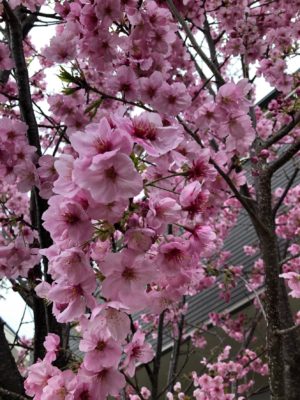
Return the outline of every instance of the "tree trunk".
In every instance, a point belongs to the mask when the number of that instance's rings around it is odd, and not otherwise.
[[[24,394],[23,383],[23,379],[19,372],[15,361],[12,355],[12,353],[4,333],[4,323],[0,317],[0,387],[9,391],[20,395]],[[5,400],[9,400],[9,398],[2,393],[0,397]]]
[[[261,256],[264,263],[265,275],[265,300],[264,304],[267,318],[267,347],[271,396],[272,400],[300,400],[300,352],[298,332],[293,331],[283,335],[278,334],[278,331],[293,326],[293,317],[290,305],[288,299],[284,281],[279,276],[281,272],[279,247],[275,230],[275,223],[272,212],[271,175],[261,169],[260,174],[256,179],[257,203],[257,211],[261,226],[253,220],[260,243]]]

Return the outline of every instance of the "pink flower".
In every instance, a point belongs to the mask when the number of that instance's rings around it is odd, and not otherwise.
[[[100,268],[106,278],[102,285],[102,293],[106,298],[121,302],[131,308],[135,308],[142,309],[145,304],[145,294],[146,284],[151,282],[154,279],[156,272],[151,264],[145,260],[142,256],[137,256],[132,252],[128,250],[122,251],[124,252],[113,254],[109,254],[100,266]]]
[[[175,275],[190,264],[191,260],[191,256],[189,250],[189,242],[185,240],[178,237],[174,237],[171,241],[161,244],[158,249],[157,263],[159,264],[162,271],[168,275]]]
[[[219,90],[217,96],[217,103],[225,113],[231,112],[235,112],[241,110],[247,112],[251,104],[249,100],[245,97],[251,88],[251,86],[247,79],[243,79],[236,84],[232,82],[227,83],[222,86]]]
[[[86,170],[82,170],[81,167],[75,165],[74,177],[77,179],[80,186],[88,190],[95,201],[106,204],[113,202],[131,198],[140,193],[143,187],[142,178],[136,170],[130,158],[124,154],[120,153],[111,155],[111,153],[106,153],[106,154],[95,156],[91,165]]]
[[[133,119],[133,129],[132,134],[134,141],[144,147],[148,154],[154,157],[157,157],[164,154],[173,149],[176,148],[183,138],[181,134],[178,129],[172,126],[163,127],[161,119],[158,114],[150,113],[145,112],[138,116]]]
[[[101,204],[93,199],[88,191],[82,189],[82,192],[85,192],[84,195],[89,205],[86,211],[90,218],[97,220],[102,220],[107,221],[112,224],[113,224],[121,220],[128,206],[128,199],[122,199],[118,201],[112,201],[106,204]]]
[[[66,154],[62,154],[59,159],[55,161],[54,166],[58,174],[58,179],[54,182],[54,186],[53,191],[57,194],[63,195],[63,196],[72,198],[79,190],[78,185],[73,181],[72,177],[74,165],[74,159],[72,155]]]
[[[105,325],[113,339],[120,342],[124,340],[130,331],[130,320],[126,312],[129,311],[128,307],[117,301],[108,302],[95,308],[92,313],[92,318],[96,317],[97,318],[101,317],[104,321]]]
[[[24,238],[18,237],[15,241],[5,246],[0,246],[0,260],[1,268],[5,273],[7,277],[12,278],[16,278],[20,276],[26,277],[30,269],[32,269],[34,265],[38,264],[40,260],[40,256],[38,253],[38,249],[28,247],[24,242]]]
[[[186,227],[189,232],[191,232],[190,241],[190,250],[194,251],[194,252],[199,254],[199,253],[204,251],[205,250],[213,250],[214,246],[214,242],[216,238],[216,234],[215,234],[210,226],[197,223],[192,227],[190,228]]]
[[[141,389],[141,394],[145,400],[148,400],[150,398],[151,394],[151,392],[147,387],[143,386]]]
[[[27,125],[23,122],[16,119],[10,119],[6,117],[2,117],[0,120],[0,125],[1,139],[6,142],[16,143],[16,142],[24,141],[27,130]]]
[[[72,392],[73,386],[74,373],[70,370],[65,370],[57,374],[52,377],[47,381],[47,385],[44,387],[43,392],[41,396],[41,400],[72,400],[73,398]]]
[[[108,395],[114,396],[118,396],[120,390],[124,387],[126,382],[124,375],[112,367],[108,368],[104,367],[99,370],[100,371],[95,372],[82,368],[81,372],[88,380],[91,385],[91,392],[94,396],[93,399],[102,400],[106,400]]]
[[[84,210],[79,204],[59,196],[53,196],[49,202],[50,206],[47,211],[43,215],[44,224],[43,225],[50,233],[54,241],[67,241],[75,245],[82,244],[92,238],[93,228],[90,220]]]
[[[19,191],[24,192],[24,193],[29,191],[34,186],[40,187],[39,186],[39,178],[36,169],[34,165],[31,161],[26,161],[21,163],[20,163],[15,166],[14,171],[17,176],[17,187]]]
[[[126,374],[131,377],[134,376],[136,365],[138,363],[147,363],[151,361],[155,355],[153,350],[150,344],[145,342],[145,334],[138,330],[133,336],[131,342],[125,346],[124,350],[126,354],[126,357],[123,364],[124,369]]]
[[[117,75],[112,77],[111,78],[109,84],[109,88],[113,89],[116,92],[120,92],[125,99],[130,100],[135,100],[137,93],[138,86],[137,82],[137,78],[132,68],[126,66],[122,66],[117,69]]]
[[[107,119],[104,116],[99,123],[94,123],[90,124],[86,127],[84,132],[76,132],[72,134],[70,140],[72,145],[81,157],[86,157],[91,158],[96,155],[117,150],[125,154],[130,155],[132,148],[132,143],[129,136],[126,132],[116,129],[112,129]]]
[[[216,110],[216,106],[214,102],[209,102],[202,105],[198,112],[196,123],[199,128],[201,131],[206,130],[212,126],[213,125],[220,121],[220,116]]]
[[[96,399],[92,392],[91,383],[82,381],[84,382],[78,381],[80,382],[77,382],[76,388],[73,394],[73,399],[71,400],[82,400],[86,399],[87,400],[96,400]]]
[[[289,295],[295,298],[300,298],[300,274],[299,274],[295,272],[288,272],[284,273],[279,275],[279,276],[287,280],[287,283],[290,289],[292,289],[292,291],[288,294],[291,294]]]
[[[197,156],[193,159],[192,164],[189,168],[188,172],[187,173],[189,178],[194,180],[207,181],[215,181],[217,174],[217,173],[213,166],[209,164],[210,154],[209,150],[208,149],[204,149],[197,152]]]
[[[55,257],[51,257],[49,271],[51,274],[52,278],[57,279],[62,278],[66,278],[70,281],[75,283],[79,281],[82,277],[82,275],[86,275],[91,274],[92,271],[89,260],[86,254],[79,248],[75,247],[61,251],[61,253]]]
[[[3,70],[9,70],[13,68],[14,66],[14,61],[11,59],[10,54],[9,46],[4,43],[0,43],[0,69]]]
[[[60,339],[58,335],[49,333],[46,337],[45,341],[44,342],[44,346],[47,351],[47,353],[44,359],[44,361],[51,363],[56,359],[56,353],[57,353],[59,349]]]
[[[96,3],[95,12],[97,17],[104,22],[104,23],[109,25],[113,21],[118,21],[121,17],[122,15],[120,5],[120,0],[100,0],[102,1]]]
[[[247,153],[250,145],[255,138],[255,133],[249,116],[244,113],[237,112],[231,114],[228,118],[222,125],[222,136],[228,134],[226,142],[227,146],[226,150],[229,151],[236,150],[239,154],[243,154]]]
[[[83,275],[80,280],[75,283],[65,280],[58,280],[50,286],[46,287],[42,284],[38,285],[36,288],[38,295],[42,296],[54,302],[53,312],[58,322],[68,322],[79,319],[84,313],[87,307],[94,308],[95,306],[95,300],[92,294],[96,287],[96,282],[94,274],[92,273]]]
[[[66,29],[57,36],[54,36],[50,41],[50,45],[44,49],[43,54],[48,59],[54,62],[58,63],[62,63],[68,61],[72,59],[76,56],[76,38],[72,32]]]
[[[84,359],[84,366],[87,370],[96,372],[100,370],[104,367],[112,367],[117,368],[122,352],[121,348],[115,340],[110,335],[107,329],[101,326],[101,319],[94,318],[94,320],[89,322],[88,326],[83,335],[83,339],[80,341],[79,348],[82,351],[86,353]]]
[[[52,377],[59,374],[60,372],[59,368],[54,367],[49,363],[45,361],[40,361],[28,367],[28,376],[25,382],[24,387],[25,385],[26,394],[30,396],[35,396],[35,400],[40,400],[44,388],[47,384],[48,380]]]
[[[141,97],[143,101],[152,105],[156,98],[159,94],[159,90],[161,87],[163,83],[163,76],[161,72],[157,71],[155,71],[148,78],[140,78],[139,80]]]
[[[180,195],[180,203],[182,207],[183,211],[187,211],[190,218],[194,218],[195,214],[200,213],[206,208],[206,204],[208,200],[209,196],[209,192],[207,190],[203,190],[201,184],[197,181],[195,181],[185,186]]]
[[[166,198],[158,199],[154,198],[150,198],[149,205],[149,211],[147,214],[146,218],[148,226],[155,230],[159,233],[164,230],[167,223],[171,223],[176,221],[180,215],[181,208],[175,199],[168,197],[164,197]]]
[[[164,82],[161,87],[159,94],[155,100],[154,105],[161,113],[172,115],[176,115],[180,112],[184,111],[190,106],[191,102],[191,98],[187,91],[186,86],[182,83],[177,82],[170,85],[168,83]]]
[[[126,242],[128,248],[138,253],[143,253],[147,251],[151,246],[154,240],[155,235],[155,231],[151,229],[143,228],[131,228],[126,231],[125,236],[125,244]]]

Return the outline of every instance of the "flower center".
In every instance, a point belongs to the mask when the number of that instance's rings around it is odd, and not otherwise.
[[[115,182],[118,175],[114,167],[113,166],[109,168],[110,169],[105,170],[105,176],[110,180],[114,182]]]
[[[102,154],[106,152],[111,150],[112,147],[110,142],[105,141],[99,138],[97,138],[94,143],[95,148],[99,154]]]
[[[184,256],[181,250],[176,248],[174,248],[165,253],[165,257],[168,261],[172,261],[178,263],[182,262]]]
[[[157,135],[157,130],[155,126],[155,125],[145,121],[139,121],[135,123],[134,124],[134,136],[141,139],[153,141],[156,139]]]
[[[7,139],[10,140],[14,140],[16,137],[17,136],[15,131],[11,131],[7,132]]]
[[[76,215],[69,212],[66,212],[63,216],[65,222],[71,225],[73,225],[80,221],[80,218]]]
[[[137,345],[132,349],[132,355],[135,359],[139,359],[140,355],[141,357],[142,352],[141,347]]]
[[[127,267],[126,267],[122,273],[122,277],[126,280],[134,280],[136,278],[136,274],[133,268]]]
[[[106,342],[102,340],[99,340],[96,347],[96,350],[101,351],[103,351],[104,350],[106,346]]]

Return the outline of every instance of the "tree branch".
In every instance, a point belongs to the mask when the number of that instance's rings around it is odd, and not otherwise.
[[[277,335],[283,335],[288,334],[293,331],[299,328],[300,328],[300,325],[294,325],[290,327],[285,329],[279,330],[278,330],[274,333]]]
[[[18,88],[20,109],[23,120],[28,126],[28,138],[29,144],[36,147],[38,156],[41,156],[41,149],[37,124],[34,112],[30,90],[28,70],[25,59],[23,47],[23,35],[21,23],[17,16],[10,7],[6,0],[3,0],[3,4],[7,21],[8,21],[10,34],[10,45],[12,54],[15,64],[15,68],[16,80]]]
[[[297,112],[293,117],[292,121],[288,124],[283,127],[269,139],[264,142],[261,147],[261,149],[264,149],[268,148],[279,141],[287,135],[294,128],[295,128],[300,121],[300,112]]]
[[[296,177],[299,171],[299,167],[295,168],[294,172],[289,180],[289,181],[284,191],[276,204],[273,209],[273,218],[275,218],[278,210],[282,204],[284,200]]]
[[[257,216],[256,211],[254,205],[254,200],[251,198],[247,198],[240,193],[230,178],[218,165],[211,157],[209,161],[214,167],[217,171],[225,181],[237,199],[241,204],[255,223],[264,231],[268,233],[268,229],[262,224],[260,220]],[[186,131],[202,148],[204,147],[201,141],[196,134],[196,133],[191,130],[179,116],[177,116],[177,119],[182,125]]]
[[[300,139],[298,139],[291,145],[290,146],[279,158],[269,165],[267,169],[269,174],[271,175],[273,174],[291,159],[300,149]]]
[[[28,143],[36,148],[36,153],[38,157],[42,156],[38,127],[34,112],[30,89],[29,76],[23,48],[23,34],[21,22],[16,12],[12,10],[6,0],[3,0],[3,4],[6,20],[9,26],[9,42],[13,59],[15,63],[15,72],[19,98],[19,105],[22,118],[28,127],[27,133]],[[43,300],[38,298],[35,294],[33,289],[32,293],[33,299],[33,306],[35,325],[34,350],[34,356],[35,360],[43,356],[45,351],[43,344],[45,337],[50,331],[60,335],[63,350],[68,346],[67,340],[69,332],[68,325],[59,324],[52,313],[52,307],[45,305]],[[42,215],[48,206],[47,201],[41,198],[37,188],[33,187],[31,194],[30,205],[30,212],[32,225],[37,227],[39,235],[40,248],[48,248],[52,243],[51,237],[42,225]],[[43,256],[43,272],[47,281],[51,283],[51,279],[47,272],[48,262],[47,258]],[[58,366],[64,366],[68,360],[62,353],[56,361]],[[42,275],[41,265],[38,265],[33,268],[34,277]]]
[[[205,53],[198,44],[194,36],[188,26],[185,20],[177,9],[173,1],[174,0],[166,0],[166,4],[167,3],[170,10],[173,15],[181,25],[184,31],[189,39],[195,50],[200,57],[214,74],[216,78],[218,87],[222,86],[225,82],[220,72],[216,67],[213,62],[209,59]]]
[[[183,313],[182,312],[178,325],[178,337],[174,339],[173,348],[170,363],[168,377],[168,391],[172,392],[172,388],[174,379],[174,377],[176,377],[178,362],[179,361],[180,349],[182,342],[184,323],[185,317]],[[182,305],[183,307],[185,303],[185,296],[183,296]]]
[[[23,379],[19,372],[15,361],[11,352],[10,347],[5,335],[4,330],[4,322],[0,317],[0,388],[5,391],[7,391],[6,393],[2,392],[2,394],[5,394],[5,400],[11,399],[13,397],[9,397],[8,394],[10,392],[16,393],[16,395],[24,395],[23,383]]]
[[[4,398],[8,400],[28,400],[29,398],[29,397],[21,395],[11,391],[5,389],[1,387],[0,388],[0,395],[1,395],[5,396]],[[2,396],[1,397],[2,400]]]
[[[162,352],[163,339],[164,321],[164,317],[165,311],[164,311],[160,314],[159,318],[158,329],[157,341],[156,350],[156,354],[153,363],[152,385],[152,399],[155,400],[157,399],[158,387],[158,383],[160,367]]]
[[[205,14],[204,29],[203,31],[208,45],[211,58],[212,62],[219,71],[219,65],[215,43],[212,37],[209,24],[207,20],[207,18]]]

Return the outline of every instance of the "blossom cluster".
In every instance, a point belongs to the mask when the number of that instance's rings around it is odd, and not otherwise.
[[[79,342],[80,358],[60,370],[56,365],[64,346],[57,335],[49,334],[45,341],[46,356],[29,367],[25,387],[27,394],[37,400],[104,400],[109,396],[119,397],[120,390],[131,400],[148,399],[152,395],[146,386],[138,394],[129,383],[139,365],[150,363],[155,355],[148,338],[156,339],[161,314],[175,341],[192,334],[186,330],[180,331],[179,326],[189,307],[182,299],[205,290],[217,283],[224,301],[230,301],[231,291],[245,272],[242,265],[232,265],[230,252],[224,250],[224,241],[237,221],[242,204],[232,196],[232,186],[241,191],[241,200],[255,202],[255,190],[248,175],[257,176],[257,166],[277,160],[277,149],[299,137],[299,129],[270,148],[255,153],[258,144],[269,139],[272,133],[293,121],[291,109],[297,106],[296,100],[282,96],[271,102],[267,113],[254,106],[254,77],[250,78],[250,64],[257,65],[256,72],[285,95],[293,89],[298,77],[288,73],[286,58],[296,51],[293,46],[300,36],[298,12],[299,0],[262,2],[209,0],[174,0],[174,6],[187,24],[180,29],[168,4],[157,0],[96,0],[92,2],[74,1],[55,2],[53,18],[60,22],[49,44],[39,54],[28,39],[24,44],[25,58],[39,58],[41,69],[31,78],[35,100],[47,99],[49,107],[49,116],[37,105],[43,155],[38,158],[36,148],[29,145],[27,127],[13,111],[19,89],[12,78],[1,86],[1,99],[5,105],[0,125],[0,171],[2,180],[1,217],[0,276],[15,280],[28,278],[29,286],[50,305],[57,322],[71,325]],[[199,400],[241,400],[254,384],[247,373],[268,374],[267,367],[254,351],[245,348],[233,361],[228,360],[230,350],[227,346],[216,362],[203,360],[204,374],[193,373],[194,399]],[[287,209],[276,220],[278,236],[292,241],[299,233],[299,187],[294,187],[283,203]],[[292,296],[300,297],[299,245],[291,243],[281,277],[286,279]],[[233,319],[227,314],[212,313],[208,316],[212,324],[220,328],[231,338],[241,343],[246,337],[244,316]],[[59,76],[65,84],[62,92],[44,96],[44,69],[60,64]],[[215,76],[210,77],[198,62],[199,52],[190,37],[197,31],[205,36],[211,61],[207,66]],[[264,284],[264,264],[258,259],[246,284],[251,293]],[[13,10],[21,5],[38,14],[44,0],[9,0]],[[0,69],[8,70],[14,67],[7,43],[0,43]],[[166,398],[183,400],[186,395],[178,382]],[[191,338],[195,347],[204,348],[207,342],[203,334],[195,331]],[[231,63],[236,56],[241,58],[242,75],[231,73]],[[42,248],[41,233],[50,233],[50,247]],[[27,194],[33,187],[35,204],[25,205]],[[34,207],[42,214],[39,203],[45,204],[43,215],[32,216]],[[33,276],[33,267],[40,263],[40,274]],[[248,246],[244,252],[253,256],[254,249]],[[275,200],[280,200],[283,190],[277,190]]]

